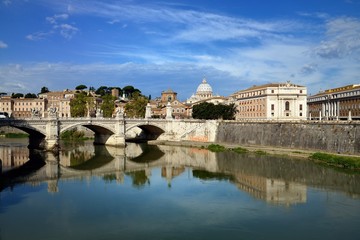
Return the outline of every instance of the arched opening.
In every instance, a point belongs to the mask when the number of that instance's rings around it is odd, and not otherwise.
[[[126,141],[135,142],[145,142],[151,140],[156,140],[159,136],[165,132],[164,130],[156,126],[152,125],[140,125],[133,128],[128,129],[126,132]]]
[[[61,130],[60,134],[61,136],[64,132],[69,131],[76,128],[79,129],[81,130],[79,131],[83,131],[85,130],[80,128],[83,127],[92,131],[93,133],[94,134],[84,133],[89,137],[93,137],[94,139],[94,144],[101,144],[101,145],[105,144],[110,137],[114,134],[114,132],[104,127],[99,125],[87,124],[79,124],[68,127],[67,127],[62,130]]]
[[[12,124],[7,125],[3,126],[0,127],[1,131],[1,132],[13,134],[15,138],[21,137],[22,138],[27,136],[25,135],[24,137],[24,133],[28,135],[28,148],[31,149],[42,149],[44,148],[45,140],[45,135],[37,130],[37,129],[33,128],[27,124],[26,123],[25,125],[26,121],[18,121],[16,125]]]
[[[285,104],[285,109],[286,111],[290,111],[290,105],[289,101],[286,101]]]

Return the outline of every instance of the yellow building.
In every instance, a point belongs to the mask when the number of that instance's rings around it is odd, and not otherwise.
[[[8,113],[9,117],[10,116],[12,115],[13,107],[13,99],[9,96],[2,96],[4,97],[0,97],[0,112],[4,112]]]
[[[46,113],[47,107],[47,103],[46,99],[32,98],[14,98],[13,101],[13,110],[11,116],[15,118],[29,118],[33,116],[33,110],[37,111],[38,117],[44,117]]]
[[[329,89],[312,96],[309,96],[307,101],[308,109],[308,115],[309,119],[318,120],[360,120],[360,84],[355,85],[349,85],[332,89]]]
[[[47,105],[48,108],[56,108],[57,113],[59,117],[71,117],[70,106],[70,101],[75,95],[75,91],[67,90],[63,90],[65,91],[58,91],[43,93],[39,94],[39,98],[44,99],[46,99],[48,104]],[[44,116],[47,117],[47,111]]]

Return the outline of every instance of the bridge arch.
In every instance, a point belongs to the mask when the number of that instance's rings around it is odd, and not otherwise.
[[[126,128],[126,132],[128,132],[136,128],[140,128],[142,131],[142,132],[139,137],[138,135],[136,138],[137,139],[152,140],[156,140],[161,134],[165,133],[165,131],[162,126],[159,126],[155,124],[139,123]]]
[[[46,126],[45,128],[46,123],[39,124],[35,125],[30,125],[27,121],[24,120],[20,121],[15,121],[17,122],[11,121],[2,121],[0,127],[12,127],[23,131],[28,134],[29,134],[29,148],[37,148],[42,147],[40,146],[44,144],[44,141],[46,137]]]
[[[77,122],[79,123],[74,123],[67,125],[60,126],[59,134],[60,134],[66,131],[74,128],[80,126],[86,127],[87,128],[94,132],[94,144],[106,144],[111,141],[112,138],[116,135],[114,130],[105,125],[99,124],[100,123],[88,122]]]
[[[95,123],[90,123],[92,124],[81,122],[79,123],[77,123],[66,126],[60,129],[60,134],[61,134],[68,130],[81,126],[85,127],[91,130],[96,134],[103,134],[110,135],[114,134],[114,131],[108,127],[101,124]]]

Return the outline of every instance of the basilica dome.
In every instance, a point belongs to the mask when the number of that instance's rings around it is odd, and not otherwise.
[[[207,93],[207,94],[211,93],[212,95],[212,88],[207,82],[205,78],[201,81],[203,82],[198,86],[196,93],[199,94]]]

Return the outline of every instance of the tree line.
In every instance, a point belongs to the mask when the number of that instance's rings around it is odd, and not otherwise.
[[[70,111],[72,117],[85,117],[89,112],[92,117],[96,114],[97,109],[101,110],[103,117],[112,117],[115,109],[115,102],[116,98],[111,94],[113,89],[117,89],[120,96],[125,95],[129,100],[124,107],[125,109],[126,116],[131,117],[144,117],[147,103],[151,100],[151,96],[147,97],[141,94],[141,91],[131,86],[126,86],[122,88],[116,87],[101,86],[97,89],[81,84],[74,89],[76,90],[75,97],[70,102]],[[213,119],[234,120],[237,110],[235,104],[223,105],[225,104],[216,104],[205,102],[194,105],[192,111],[192,117],[195,119],[206,119],[208,120]],[[20,93],[13,93],[11,98],[17,98],[21,97],[30,98],[37,98],[38,94],[28,93],[25,96]],[[51,91],[46,87],[42,87],[39,94],[46,93]],[[89,92],[94,92],[101,100],[100,106],[98,106],[98,100]],[[87,89],[90,91],[83,91]]]

